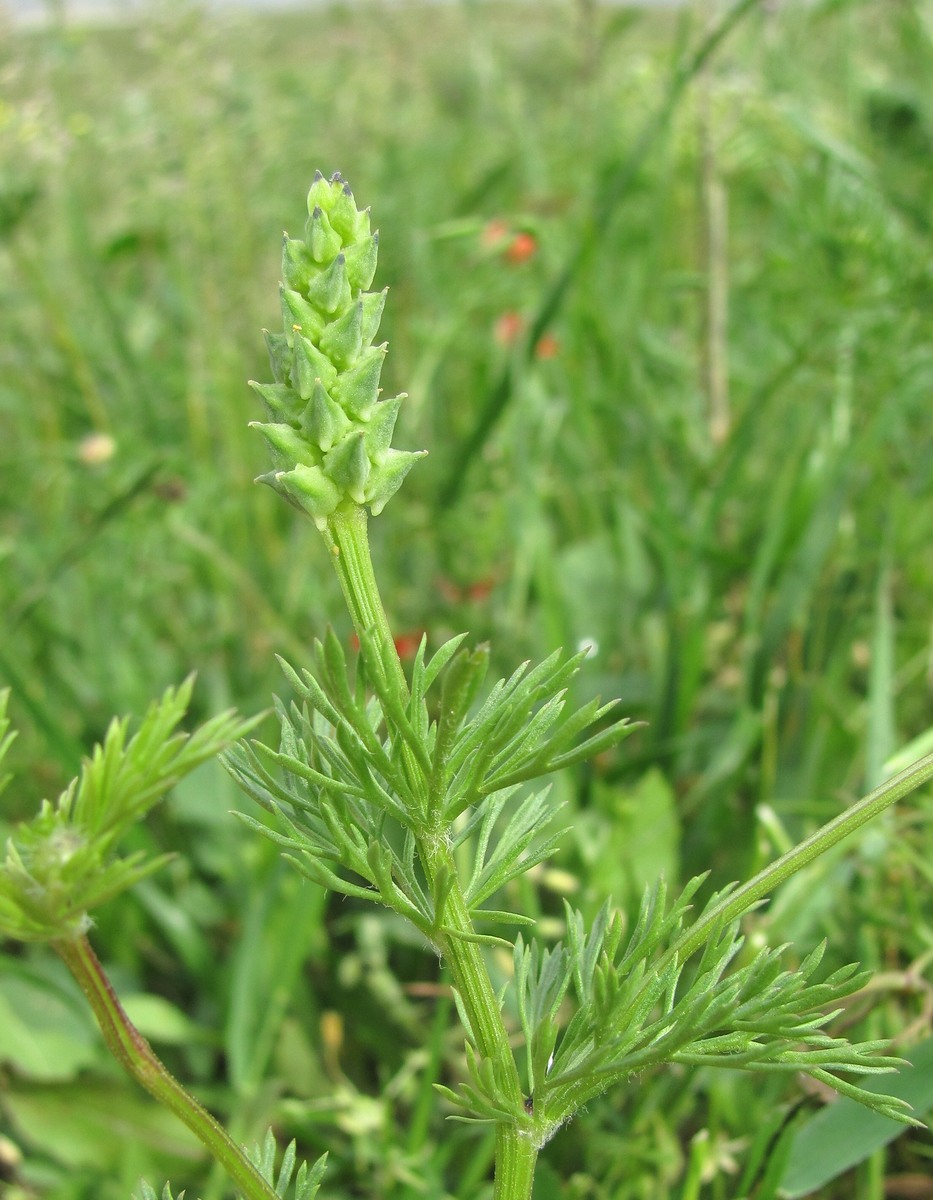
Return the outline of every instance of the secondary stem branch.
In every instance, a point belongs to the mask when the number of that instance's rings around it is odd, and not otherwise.
[[[744,914],[756,903],[767,896],[781,883],[896,802],[911,793],[933,777],[933,753],[914,763],[881,785],[764,869],[748,882],[726,896],[680,936],[670,949],[658,969],[674,954],[686,959],[704,944],[712,927],[719,923],[725,924]]]
[[[155,1099],[175,1113],[209,1150],[247,1200],[279,1200],[274,1189],[264,1180],[241,1147],[237,1145],[213,1116],[171,1075],[127,1016],[102,966],[86,938],[62,940],[52,944],[72,973],[90,1003],[107,1045],[117,1060]]]

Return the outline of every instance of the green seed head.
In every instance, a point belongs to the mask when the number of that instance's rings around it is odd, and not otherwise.
[[[310,515],[321,530],[340,503],[351,501],[379,514],[421,453],[392,450],[390,443],[402,396],[381,400],[379,383],[386,345],[373,345],[387,293],[367,291],[375,273],[379,235],[370,231],[369,210],[358,211],[351,190],[338,174],[327,180],[318,171],[308,195],[308,218],[304,242],[285,236],[282,257],[282,334],[265,334],[275,383],[250,383],[263,400],[268,420],[252,423],[270,444],[276,469],[260,478]]]

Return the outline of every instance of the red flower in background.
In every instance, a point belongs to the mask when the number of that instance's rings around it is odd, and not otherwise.
[[[510,229],[508,224],[503,218],[496,218],[489,221],[484,227],[480,237],[480,243],[483,249],[493,252],[502,248],[510,235]]]
[[[531,259],[537,253],[538,245],[537,239],[531,234],[527,232],[518,232],[513,238],[504,253],[504,260],[511,265],[519,265]]]
[[[527,326],[526,318],[519,312],[510,310],[499,315],[493,326],[493,336],[496,343],[504,347],[513,347],[525,331]],[[560,342],[556,336],[546,332],[534,346],[534,356],[541,361],[554,359],[560,353]]]
[[[402,660],[414,658],[425,632],[421,630],[413,630],[394,636],[394,642],[396,651]]]
[[[480,235],[480,245],[483,250],[492,254],[501,253],[504,261],[508,264],[514,266],[520,265],[534,257],[538,249],[538,239],[528,231],[516,231],[503,218],[495,218],[486,223]]]
[[[445,577],[438,578],[436,582],[437,589],[440,594],[450,604],[461,603],[465,601],[480,602],[486,599],[495,587],[498,581],[494,575],[488,575],[462,586]]]
[[[412,630],[396,635],[393,639],[396,651],[402,660],[413,658],[416,653],[424,635],[424,630]],[[358,636],[354,631],[350,636],[349,643],[352,650],[359,651],[360,647],[360,641]]]
[[[535,347],[535,357],[541,360],[549,360],[555,358],[560,350],[560,344],[557,338],[552,334],[544,334],[539,340]]]
[[[521,313],[514,311],[508,311],[501,314],[496,320],[493,327],[493,335],[495,340],[499,345],[508,347],[514,345],[525,329],[525,319]]]
[[[496,585],[497,581],[494,576],[486,576],[468,585],[466,590],[467,598],[472,601],[481,601],[486,599]]]

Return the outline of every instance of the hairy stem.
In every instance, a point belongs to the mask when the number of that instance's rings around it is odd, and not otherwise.
[[[520,1081],[497,997],[493,988],[480,944],[447,934],[443,942],[443,957],[468,1018],[480,1053],[494,1063],[503,1101],[514,1110],[521,1111],[523,1099]],[[494,1200],[526,1200],[530,1197],[538,1149],[524,1122],[501,1122],[497,1128]],[[474,929],[459,883],[455,881],[446,900],[444,917],[447,928],[472,936]],[[454,871],[453,856],[445,850],[448,870]]]
[[[500,1124],[497,1129],[494,1200],[530,1200],[537,1157],[537,1145],[520,1129],[514,1125]]]
[[[478,1049],[482,1055],[497,1064],[502,1084],[509,1088],[509,1099],[514,1105],[522,1102],[520,1082],[497,998],[492,985],[480,945],[459,935],[474,936],[475,930],[458,880],[455,876],[444,905],[443,924],[450,932],[443,939],[444,958],[469,1017]],[[426,872],[433,880],[442,870],[449,875],[456,871],[454,857],[446,846],[423,845],[423,860]]]
[[[213,1116],[197,1102],[168,1071],[127,1016],[103,968],[86,937],[73,940],[62,940],[51,943],[75,978],[90,1003],[108,1048],[117,1060],[155,1099],[173,1112],[192,1130],[226,1172],[246,1200],[278,1200],[277,1194],[264,1180],[241,1147],[237,1145]]]

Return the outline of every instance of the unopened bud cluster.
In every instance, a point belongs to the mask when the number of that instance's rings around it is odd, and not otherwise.
[[[378,234],[370,231],[369,211],[358,211],[350,187],[336,174],[328,181],[318,171],[308,196],[309,215],[304,242],[284,236],[281,297],[284,333],[266,335],[275,383],[251,384],[265,402],[269,421],[253,423],[271,445],[277,469],[260,478],[310,515],[321,530],[340,503],[350,500],[379,515],[420,454],[393,450],[390,443],[403,395],[380,400],[379,380],[387,346],[374,344],[387,292],[368,292],[377,263]]]

